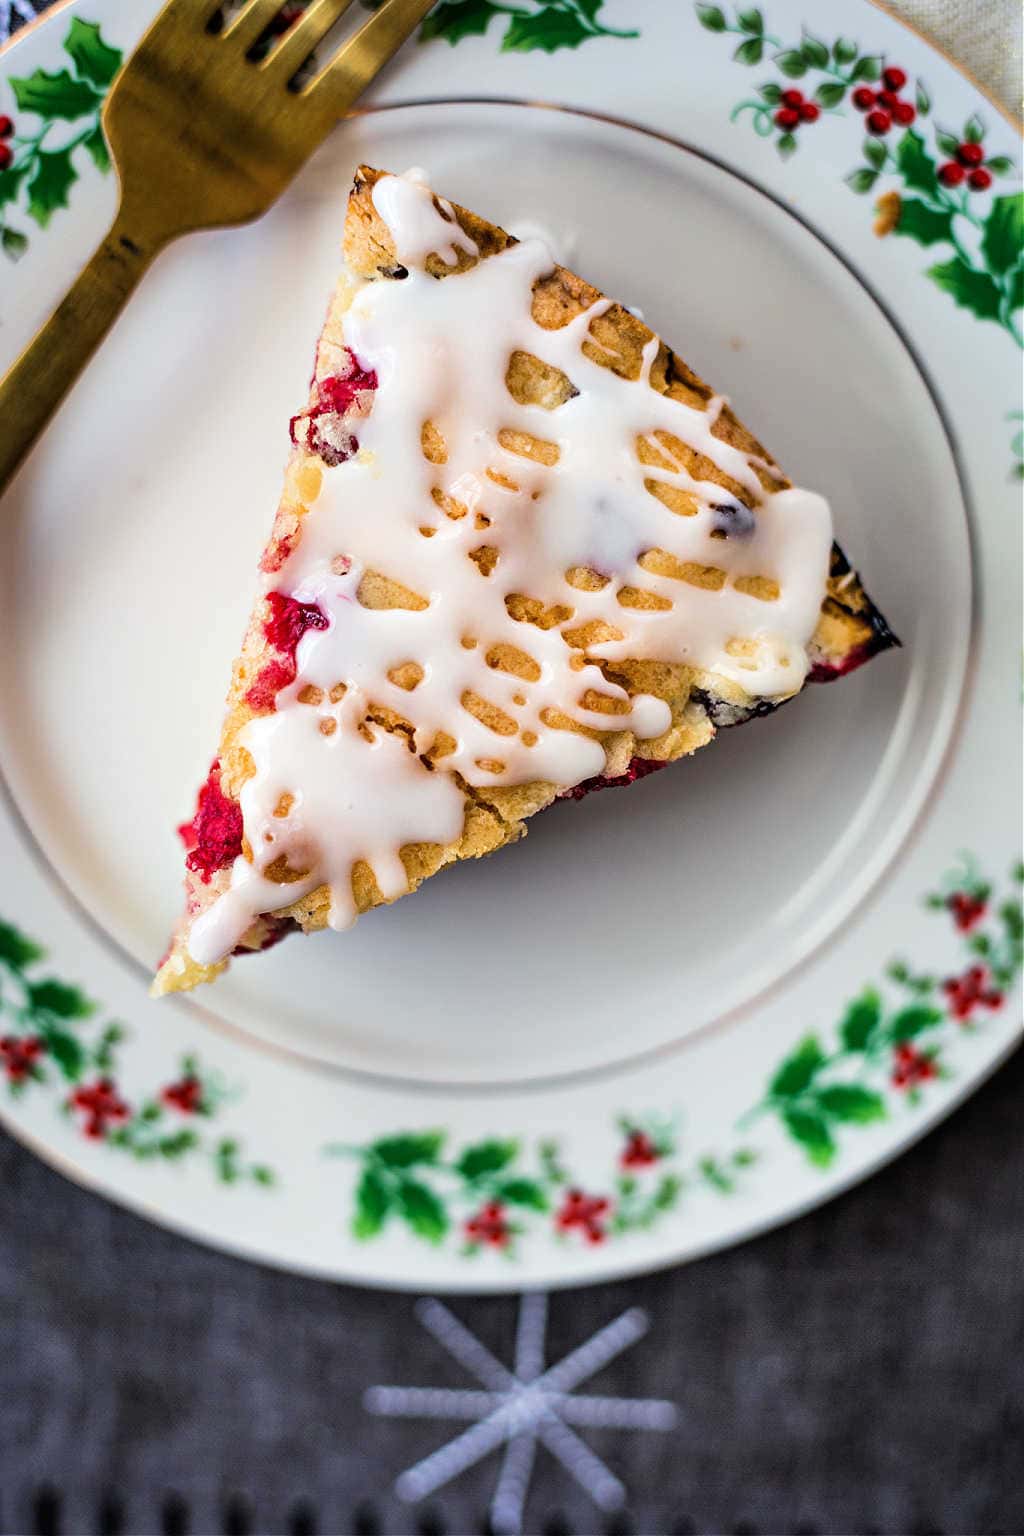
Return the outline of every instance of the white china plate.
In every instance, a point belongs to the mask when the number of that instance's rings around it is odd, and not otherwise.
[[[0,929],[0,1115],[11,1130],[72,1176],[199,1239],[285,1267],[384,1286],[481,1290],[578,1283],[676,1262],[741,1239],[835,1193],[899,1152],[974,1088],[1018,1040],[1020,784],[1019,484],[1013,476],[1020,349],[1012,260],[1018,144],[1009,123],[947,62],[866,0],[815,6],[811,35],[794,0],[743,9],[617,0],[556,10],[525,0],[520,21],[477,0],[455,0],[437,13],[446,35],[406,49],[359,115],[341,124],[279,204],[256,226],[192,237],[162,256],[5,498],[0,699],[0,916],[33,944]],[[349,934],[281,945],[191,999],[150,1002],[145,982],[176,913],[180,862],[174,836],[216,737],[227,666],[241,631],[315,337],[335,271],[345,191],[360,160],[400,170],[418,162],[442,192],[511,227],[541,225],[562,258],[643,314],[730,398],[793,476],[830,496],[841,541],[905,646],[629,791],[551,809],[521,846],[433,882],[419,898],[367,916]],[[15,120],[0,218],[9,232],[0,313],[0,365],[12,360],[107,227],[117,195],[86,140],[109,75],[157,7],[120,0],[68,0],[0,55],[0,110]],[[916,121],[867,138],[851,93],[883,67],[901,69]],[[945,185],[946,134],[979,143],[993,186]],[[786,140],[773,87],[821,104]],[[637,37],[579,35],[602,25]]]

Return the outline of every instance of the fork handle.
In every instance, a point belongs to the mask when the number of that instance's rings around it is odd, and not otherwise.
[[[130,233],[122,206],[110,230],[64,298],[0,382],[0,495],[5,489],[112,324],[164,241],[140,240],[135,220]]]

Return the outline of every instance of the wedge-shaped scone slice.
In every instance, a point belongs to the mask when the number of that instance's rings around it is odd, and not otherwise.
[[[717,728],[766,712],[797,693],[807,679],[837,678],[895,641],[833,540],[827,504],[792,486],[730,409],[643,322],[555,263],[539,242],[524,242],[434,195],[418,176],[396,177],[361,168],[350,198],[344,236],[346,265],[321,336],[308,403],[292,423],[293,450],[247,636],[233,672],[221,745],[185,837],[187,910],[154,984],[159,993],[212,979],[233,953],[265,948],[292,929],[346,928],[357,914],[409,892],[448,863],[489,853],[524,834],[526,819],[560,797],[633,780],[710,742]]]

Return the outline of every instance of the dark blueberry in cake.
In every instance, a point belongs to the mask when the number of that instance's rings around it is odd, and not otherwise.
[[[713,533],[719,537],[743,539],[750,537],[755,529],[755,518],[751,510],[740,502],[726,502],[712,505],[710,509],[713,515]]]

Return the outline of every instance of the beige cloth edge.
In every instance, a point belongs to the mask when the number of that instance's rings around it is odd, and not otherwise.
[[[1017,118],[1021,117],[1022,95],[1022,21],[1024,11],[1019,0],[885,0],[886,7],[898,18],[906,21],[928,36],[940,49],[966,68],[989,93]]]

